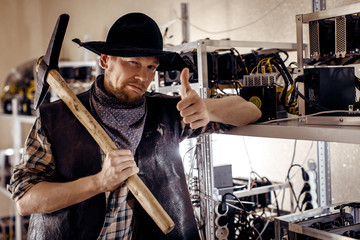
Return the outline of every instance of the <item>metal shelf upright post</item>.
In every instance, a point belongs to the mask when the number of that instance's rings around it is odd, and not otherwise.
[[[15,165],[16,164],[20,162],[20,156],[21,140],[21,122],[20,122],[17,109],[18,109],[18,101],[15,97],[12,100],[12,106],[13,112],[12,110],[13,122],[13,148],[14,152],[13,157]],[[15,217],[15,236],[16,240],[21,240],[22,238],[22,218],[16,210]]]

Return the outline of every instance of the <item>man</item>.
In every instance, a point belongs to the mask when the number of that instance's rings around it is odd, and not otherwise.
[[[184,69],[181,74],[182,92],[181,97],[172,97],[156,93],[145,93],[157,70],[184,68],[184,64],[176,53],[162,51],[162,36],[156,23],[146,15],[139,13],[130,13],[118,19],[109,31],[106,42],[98,42],[78,43],[100,55],[100,65],[104,70],[104,75],[100,75],[89,90],[78,97],[101,124],[119,149],[110,152],[105,156],[91,137],[61,101],[40,107],[40,114],[26,142],[22,162],[15,168],[9,187],[21,215],[31,214],[28,239],[199,239],[198,233],[188,193],[178,145],[182,139],[216,131],[223,131],[232,126],[241,126],[257,120],[261,114],[257,107],[238,96],[215,99],[201,99],[188,83],[188,69]],[[129,192],[123,181],[137,173],[175,223],[175,229],[165,236],[156,226]]]

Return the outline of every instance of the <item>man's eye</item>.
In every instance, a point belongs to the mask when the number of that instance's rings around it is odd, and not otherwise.
[[[156,70],[157,66],[149,66],[148,68],[151,70]]]

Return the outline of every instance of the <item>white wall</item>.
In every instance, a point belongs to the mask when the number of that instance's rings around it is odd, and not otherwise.
[[[26,61],[37,58],[44,54],[57,18],[61,13],[67,13],[71,16],[61,55],[62,59],[73,60],[81,60],[84,54],[83,49],[79,49],[70,39],[77,37],[83,39],[86,34],[93,40],[105,40],[107,31],[115,20],[120,16],[131,11],[139,11],[148,14],[156,20],[162,29],[171,23],[169,33],[173,38],[164,40],[166,44],[180,44],[182,40],[180,16],[180,2],[187,2],[189,7],[190,33],[190,41],[205,38],[218,39],[229,38],[236,40],[287,42],[296,42],[295,25],[295,15],[312,11],[312,0],[204,0],[200,1],[194,0],[183,1],[179,0],[101,0],[0,0],[0,30],[1,34],[0,47],[0,89],[2,89],[6,78],[12,68]],[[250,168],[248,156],[244,155],[245,148],[235,148],[242,145],[245,139],[253,170],[272,179],[283,181],[291,159],[294,140],[243,138],[239,136],[219,137],[218,143],[226,147],[219,147],[219,152],[215,153],[216,162],[230,162],[234,164],[234,175],[246,174]],[[344,179],[348,182],[357,183],[357,173],[359,158],[359,154],[352,154],[358,150],[358,145],[332,144],[334,150],[332,157],[334,169],[332,178],[336,181]],[[342,186],[340,182],[334,184],[334,190],[335,200],[347,199],[350,193],[355,194],[354,198],[360,198],[358,191],[350,191]],[[0,129],[1,135],[0,144],[1,149],[11,146],[11,136],[8,124],[0,123]],[[302,162],[312,142],[300,141],[298,145],[297,156],[297,162]],[[354,0],[327,0],[327,9],[358,2]],[[4,202],[0,196],[0,211],[4,210],[3,214],[7,214],[8,205],[3,210]],[[313,147],[310,157],[317,157]],[[233,31],[225,31],[230,29],[238,29]],[[347,175],[347,171],[351,171],[351,175]]]

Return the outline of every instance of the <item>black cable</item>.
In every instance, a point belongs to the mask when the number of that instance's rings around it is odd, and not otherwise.
[[[288,53],[284,50],[280,49],[277,49],[278,51],[284,53],[286,56],[285,60],[282,61],[285,62],[287,61],[289,57]]]
[[[293,194],[293,198],[294,196],[296,203],[296,205],[295,212],[297,208],[301,211],[301,209],[299,205],[299,199],[297,199],[294,189],[290,180],[290,172],[293,167],[298,167],[302,168],[302,166],[298,164],[292,164],[288,170],[287,177],[289,184],[291,190]]]
[[[310,202],[311,202],[312,198],[311,194],[308,192],[307,191],[304,197],[303,201],[301,205],[300,211],[302,211],[304,205]]]
[[[245,207],[241,201],[237,196],[232,193],[225,193],[222,198],[222,202],[225,202],[227,196],[231,196],[238,201],[241,206],[243,210],[243,213],[240,209],[239,214],[243,217],[238,221],[241,223],[238,223],[241,229],[237,229],[240,231],[241,237],[247,237],[247,239],[258,239],[261,235],[259,229],[259,224],[258,226],[259,221],[263,221],[262,217],[247,211]],[[265,177],[261,177],[261,179],[265,179],[266,180],[271,184],[271,182]],[[245,220],[245,224],[240,222],[241,220],[242,218],[244,222]],[[258,175],[256,172],[252,172],[254,173]],[[275,190],[274,192],[274,193],[276,197]],[[240,239],[244,239],[246,238],[242,238]],[[277,209],[279,209],[278,206]],[[265,210],[265,208],[262,209]]]
[[[292,77],[284,63],[284,62],[281,58],[277,57],[274,58],[277,60],[278,60],[282,68],[287,76],[289,81],[291,85],[293,85],[293,81]]]
[[[236,199],[242,207],[246,213],[246,211],[247,211],[245,207],[239,198],[235,195],[232,193],[229,192],[225,193],[222,197],[222,202],[226,202],[226,196],[230,196],[229,195]]]
[[[311,190],[310,184],[306,182],[303,187],[301,191],[300,192],[299,197],[298,195],[298,200],[300,203],[300,199],[302,195],[302,194],[307,193]],[[300,209],[301,209],[301,212],[304,204],[305,204],[304,199],[305,201],[306,195],[303,200],[303,202]]]
[[[297,67],[297,62],[292,62],[287,66],[291,67],[291,65],[296,65]]]
[[[239,88],[241,87],[240,83],[239,83],[236,81],[231,81],[231,83],[234,88],[236,92],[236,95],[240,96]]]
[[[283,78],[284,80],[284,86],[281,97],[280,101],[283,105],[285,107],[286,111],[293,114],[294,112],[290,110],[290,107],[294,107],[295,106],[294,104],[295,98],[294,91],[292,94],[289,102],[287,106],[286,102],[286,98],[288,90],[288,86],[293,84],[292,76],[291,75],[288,71],[286,67],[281,58],[274,56],[270,61],[279,72]],[[295,87],[293,85],[293,87],[295,91]],[[278,63],[279,61],[280,63],[280,64]]]
[[[289,105],[295,106],[297,101],[297,97],[298,95],[296,91],[294,91],[296,90],[292,91],[289,102]],[[294,89],[294,86],[293,87]]]
[[[296,203],[296,206],[294,211],[296,212],[296,208],[297,209],[301,210],[299,205],[299,201],[296,196],[293,186],[290,180],[289,181],[289,185],[291,190]]]
[[[280,212],[279,205],[276,192],[274,189],[273,193],[275,197],[276,208],[277,210],[277,215],[280,216]],[[272,184],[270,180],[266,177],[261,178],[264,179],[269,183]]]
[[[289,177],[291,169],[294,167],[298,167],[302,168],[303,167],[299,164],[291,164],[290,168],[288,169],[287,178],[288,179],[290,180],[290,177]]]
[[[289,82],[286,75],[282,70],[280,66],[275,61],[271,60],[272,63],[279,72],[282,77],[284,80],[284,84],[283,91],[281,96],[280,101],[288,112],[289,112],[288,107],[286,105],[286,93],[288,88]]]
[[[306,205],[305,209],[303,210],[307,210],[312,209],[314,208],[311,202],[307,202]]]
[[[232,193],[228,192],[229,193],[225,193],[222,197],[222,202],[226,202],[226,196],[230,196],[229,195],[236,199],[236,201],[240,204],[243,209],[244,212],[248,214],[248,213],[245,207],[241,201],[237,196]],[[245,220],[250,227],[250,223],[247,218],[247,214],[246,216],[243,212],[239,211],[239,212]]]
[[[260,176],[257,172],[253,171],[251,171],[250,174],[256,174],[260,179],[265,178],[269,183],[270,181],[265,177]]]
[[[335,210],[340,209],[341,211],[346,207],[360,208],[360,202],[352,202],[348,203],[339,205],[334,208]]]
[[[284,81],[288,80],[290,84],[291,84],[298,95],[299,96],[307,103],[312,105],[320,110],[324,111],[328,111],[329,109],[314,102],[304,96],[297,88],[295,83],[299,81],[297,80],[303,76],[299,76],[294,80],[293,80],[291,75],[285,65],[281,58],[274,56],[273,61],[272,61],[279,72],[285,71],[284,72],[287,77],[288,78],[284,78],[283,76],[284,75],[280,73],[284,79]],[[275,59],[279,61],[281,66],[280,68],[279,64],[275,61]]]
[[[299,207],[300,199],[301,195],[306,192],[308,195],[308,190],[309,192],[311,188],[309,183],[306,182],[309,180],[309,176],[308,175],[303,167],[301,167],[302,175],[302,177],[305,182],[305,183],[297,199],[297,204]],[[298,210],[302,211],[302,207],[303,207],[306,196],[305,197],[302,204],[300,209]],[[311,195],[310,196],[311,198]],[[296,201],[296,198],[295,199]]]
[[[280,216],[280,210],[278,201],[276,192],[275,190],[273,191],[275,198],[277,213],[277,215]],[[252,173],[257,175],[260,179],[265,180],[271,185],[272,185],[272,183],[267,177],[263,177],[258,174],[257,172],[253,171],[252,170],[250,174],[252,174]]]
[[[303,187],[299,195],[300,198],[300,194],[301,195],[305,192],[307,192],[311,190],[310,184],[306,182]]]
[[[293,92],[290,99],[289,104],[289,105],[293,105],[294,100],[295,102],[295,95],[293,94],[297,93],[297,89],[292,78],[292,76],[285,65],[284,60],[283,62],[281,58],[274,58],[277,59],[280,63],[280,64],[286,75],[288,79],[290,85],[292,85],[294,90],[295,90],[295,93]],[[296,91],[295,89],[296,87]],[[290,103],[291,101],[292,103]]]
[[[317,102],[312,101],[306,97],[296,88],[296,84],[298,81],[298,79],[302,78],[302,76],[298,76],[294,81],[294,89],[303,100],[307,103],[313,106],[322,111],[327,111],[331,110],[321,105],[316,103]]]

